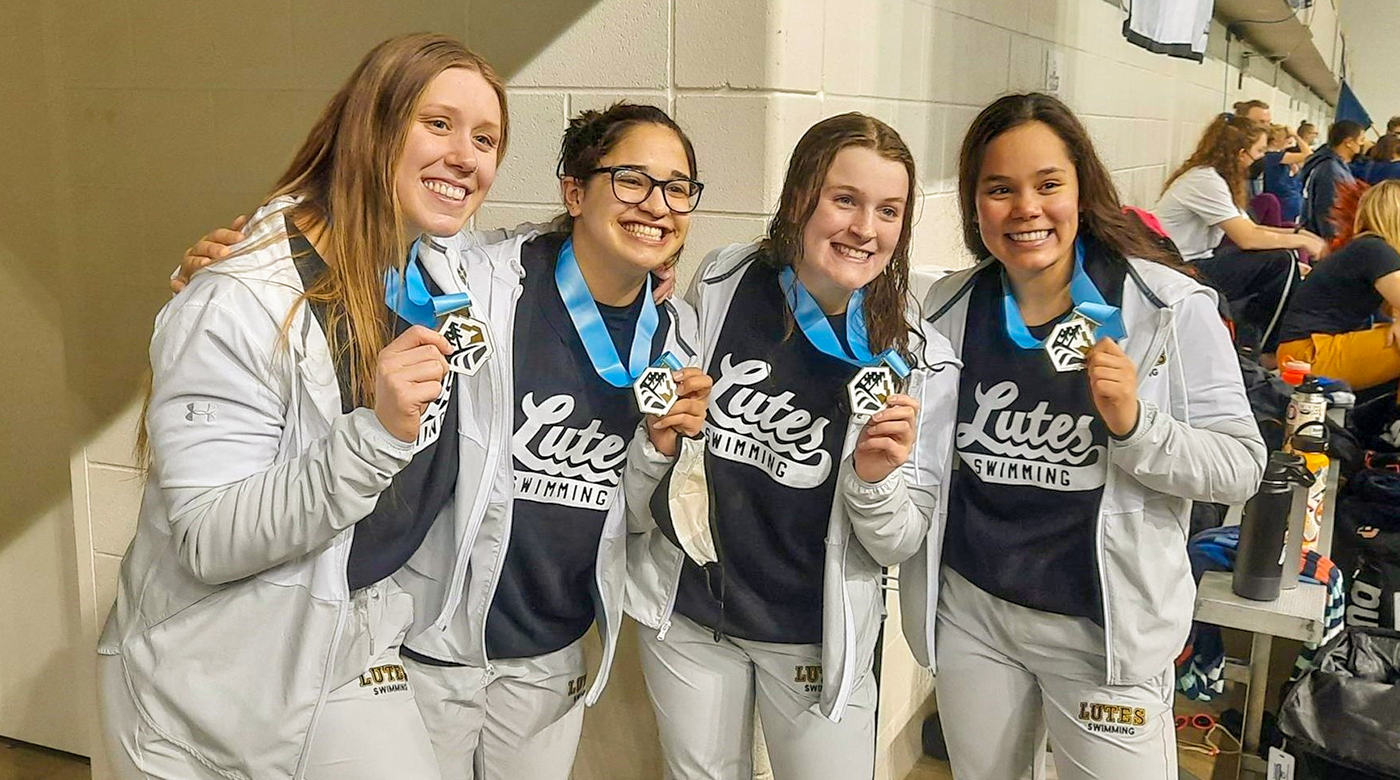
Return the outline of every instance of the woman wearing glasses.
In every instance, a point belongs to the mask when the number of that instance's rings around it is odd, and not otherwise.
[[[464,440],[479,440],[481,472],[460,478],[455,494],[458,524],[438,522],[423,547],[395,577],[416,598],[415,621],[403,652],[446,780],[568,780],[576,751],[585,707],[596,702],[606,682],[621,625],[625,570],[625,508],[620,483],[648,478],[636,466],[670,463],[682,438],[700,433],[711,381],[691,363],[696,317],[685,304],[654,304],[651,274],[680,253],[700,191],[691,143],[667,114],[653,107],[618,103],[605,111],[587,111],[572,119],[561,144],[561,191],[567,211],[562,231],[522,236],[469,252],[468,285],[489,315],[499,365],[511,367],[461,409]],[[653,365],[673,384],[669,408],[644,417],[635,387]],[[598,679],[588,681],[581,639],[596,620],[604,645]],[[465,572],[457,558],[456,529],[476,527]],[[453,585],[464,575],[466,588],[459,595]]]
[[[856,780],[873,777],[876,691],[871,669],[882,613],[881,569],[914,554],[930,529],[940,470],[949,450],[952,426],[932,427],[933,412],[956,399],[956,368],[946,338],[921,327],[908,295],[908,256],[916,178],[911,153],[893,129],[868,116],[846,113],[810,127],[795,149],[769,235],[757,244],[730,246],[711,255],[690,289],[703,333],[702,363],[716,380],[706,429],[708,489],[680,476],[684,456],[653,497],[628,492],[638,534],[629,541],[628,611],[642,624],[642,664],[658,721],[668,776],[681,780],[749,778],[755,704],[777,780]]]
[[[462,465],[451,495],[418,551],[393,579],[414,597],[414,624],[401,652],[445,780],[568,780],[578,744],[585,705],[596,703],[608,678],[623,614],[625,514],[622,485],[648,496],[686,439],[701,431],[711,380],[692,364],[697,341],[695,313],[683,302],[654,303],[651,273],[675,261],[701,193],[691,143],[673,120],[658,108],[620,103],[604,111],[586,111],[573,119],[563,137],[559,172],[566,213],[555,232],[526,231],[510,238],[464,232],[423,258],[429,274],[466,253],[460,272],[495,351],[478,374],[463,379],[455,416]],[[674,382],[670,409],[643,417],[634,383],[655,378],[652,366]],[[581,638],[597,621],[604,653],[597,679],[588,681]],[[215,231],[187,254],[186,268],[199,265],[215,241],[232,236]]]

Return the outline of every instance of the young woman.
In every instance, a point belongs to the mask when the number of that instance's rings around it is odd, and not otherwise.
[[[1285,125],[1271,125],[1267,137],[1267,150],[1262,158],[1263,170],[1263,191],[1277,198],[1279,210],[1276,226],[1291,226],[1296,224],[1302,204],[1301,182],[1296,175],[1298,168],[1311,153],[1311,149],[1302,141],[1294,137]]]
[[[683,302],[654,303],[652,274],[672,263],[682,249],[701,191],[691,142],[671,118],[655,107],[620,103],[602,112],[586,111],[573,119],[563,138],[559,168],[566,215],[554,233],[525,228],[520,236],[462,233],[424,256],[427,273],[452,291],[468,288],[496,353],[477,376],[464,379],[462,409],[448,408],[445,427],[457,420],[461,467],[447,488],[454,500],[418,506],[419,517],[443,514],[395,580],[414,597],[414,623],[403,653],[445,780],[567,780],[576,754],[585,704],[595,704],[607,681],[623,610],[625,507],[622,488],[647,496],[682,447],[681,438],[699,435],[711,380],[696,367],[675,372],[677,401],[668,414],[643,418],[632,387],[640,372],[664,356],[676,367],[693,360],[697,337],[694,311]],[[588,684],[581,637],[596,621],[603,641],[603,660],[596,680]],[[207,257],[224,235],[217,231],[190,251]]]
[[[490,326],[505,369],[478,396],[466,420],[480,474],[458,481],[455,526],[441,523],[396,579],[415,597],[415,625],[406,643],[409,669],[420,682],[420,704],[447,780],[568,780],[577,748],[585,705],[595,704],[605,685],[622,623],[625,570],[626,503],[622,488],[651,492],[657,482],[649,473],[675,460],[682,438],[699,435],[711,382],[697,367],[676,371],[675,405],[659,418],[641,414],[633,387],[647,367],[660,363],[667,374],[694,360],[695,315],[685,303],[654,303],[650,273],[673,260],[682,249],[701,192],[692,145],[678,125],[659,108],[618,103],[604,112],[586,111],[572,120],[563,138],[559,170],[567,217],[564,231],[522,237],[474,250],[466,265],[471,289],[492,311]],[[599,676],[589,684],[581,638],[596,621],[604,647]]]
[[[371,51],[330,103],[249,228],[250,238],[217,271],[201,274],[160,313],[151,344],[153,383],[145,418],[151,466],[137,531],[123,564],[117,601],[100,642],[104,737],[119,777],[195,780],[235,777],[437,780],[439,771],[398,652],[412,617],[412,599],[386,576],[411,555],[427,527],[395,509],[405,481],[439,442],[423,413],[451,388],[447,338],[403,315],[402,298],[385,292],[423,236],[452,236],[481,204],[493,181],[507,138],[505,89],[488,64],[449,37],[413,35],[388,40]]]
[[[690,292],[702,322],[701,364],[715,377],[714,400],[706,427],[706,486],[667,473],[656,495],[629,501],[635,523],[629,545],[628,611],[642,624],[642,659],[669,777],[684,780],[750,777],[755,705],[777,780],[859,780],[873,775],[876,691],[870,668],[883,611],[880,567],[897,564],[918,549],[934,518],[936,488],[952,430],[927,424],[955,390],[956,366],[942,337],[921,328],[908,296],[908,254],[916,181],[911,153],[893,129],[868,116],[845,113],[810,127],[793,152],[776,215],[764,241],[717,250],[708,257]],[[897,393],[890,378],[906,371]]]
[[[1169,179],[1160,200],[1152,209],[1186,261],[1193,263],[1205,279],[1228,297],[1241,328],[1241,339],[1263,354],[1272,353],[1276,346],[1277,322],[1299,275],[1298,258],[1292,250],[1304,249],[1316,257],[1325,251],[1324,241],[1315,234],[1295,228],[1273,228],[1256,224],[1245,214],[1245,170],[1264,154],[1266,130],[1262,125],[1235,115],[1220,115],[1212,121],[1192,154]],[[1233,246],[1220,244],[1228,236]]]
[[[1388,134],[1380,138],[1367,154],[1354,158],[1351,163],[1351,170],[1354,177],[1369,184],[1376,184],[1387,179],[1400,179],[1400,136]]]
[[[1001,98],[976,117],[962,144],[958,177],[964,241],[981,263],[936,281],[924,306],[925,317],[951,341],[963,363],[956,403],[954,454],[941,468],[950,475],[940,498],[947,519],[899,572],[905,632],[917,658],[937,668],[939,709],[955,776],[971,778],[1030,778],[1048,733],[1060,778],[1176,778],[1172,711],[1173,659],[1186,639],[1195,593],[1185,545],[1191,501],[1242,502],[1257,488],[1266,451],[1252,420],[1232,349],[1210,290],[1165,265],[1163,251],[1134,218],[1124,214],[1110,177],[1082,125],[1064,104],[1049,95],[1025,94]]]
[[[1315,269],[1299,288],[1282,321],[1278,357],[1309,362],[1314,373],[1344,380],[1360,391],[1400,378],[1400,323],[1375,323],[1375,315],[1384,306],[1400,312],[1400,180],[1386,180],[1362,193],[1355,217],[1355,236]]]

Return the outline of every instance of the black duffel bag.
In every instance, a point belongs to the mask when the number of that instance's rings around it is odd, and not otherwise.
[[[1400,780],[1400,631],[1375,628],[1349,628],[1318,652],[1316,666],[1304,675],[1287,695],[1280,709],[1279,728],[1288,739],[1288,750],[1297,758],[1297,780]]]

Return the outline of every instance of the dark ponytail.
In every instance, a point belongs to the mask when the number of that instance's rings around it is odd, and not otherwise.
[[[559,179],[568,177],[583,181],[598,167],[602,158],[608,154],[632,127],[645,124],[658,125],[672,130],[681,142],[690,168],[689,174],[692,178],[697,176],[696,156],[691,141],[677,123],[662,109],[649,105],[618,102],[601,111],[591,109],[583,111],[571,119],[563,136],[556,174]],[[572,228],[572,218],[566,214],[561,220],[566,230]]]

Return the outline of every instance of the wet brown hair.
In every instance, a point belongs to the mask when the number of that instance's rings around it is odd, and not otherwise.
[[[792,152],[776,212],[770,223],[767,235],[759,244],[763,261],[778,267],[800,265],[803,258],[803,233],[819,202],[826,175],[839,152],[849,147],[868,148],[883,158],[901,164],[909,177],[899,237],[885,270],[865,287],[864,309],[869,344],[872,352],[878,353],[891,348],[907,354],[910,325],[906,319],[906,305],[909,300],[909,251],[917,191],[917,181],[913,156],[906,144],[895,130],[880,120],[854,111],[825,119],[815,124],[806,131]]]
[[[987,148],[997,137],[1015,128],[1034,122],[1044,124],[1064,143],[1074,166],[1079,186],[1080,230],[1121,258],[1140,258],[1179,268],[1179,264],[1137,217],[1124,211],[1116,188],[1107,168],[1097,154],[1087,131],[1069,107],[1055,97],[1041,93],[1025,93],[1004,96],[983,109],[972,123],[963,139],[959,161],[959,198],[964,244],[978,259],[991,254],[982,239],[976,216],[977,187]]]
[[[1238,115],[1220,114],[1215,117],[1207,127],[1194,151],[1167,180],[1163,187],[1163,193],[1183,174],[1196,167],[1211,167],[1227,182],[1235,204],[1241,208],[1245,208],[1247,196],[1247,167],[1241,161],[1239,155],[1253,146],[1257,139],[1267,131],[1266,126]]]

